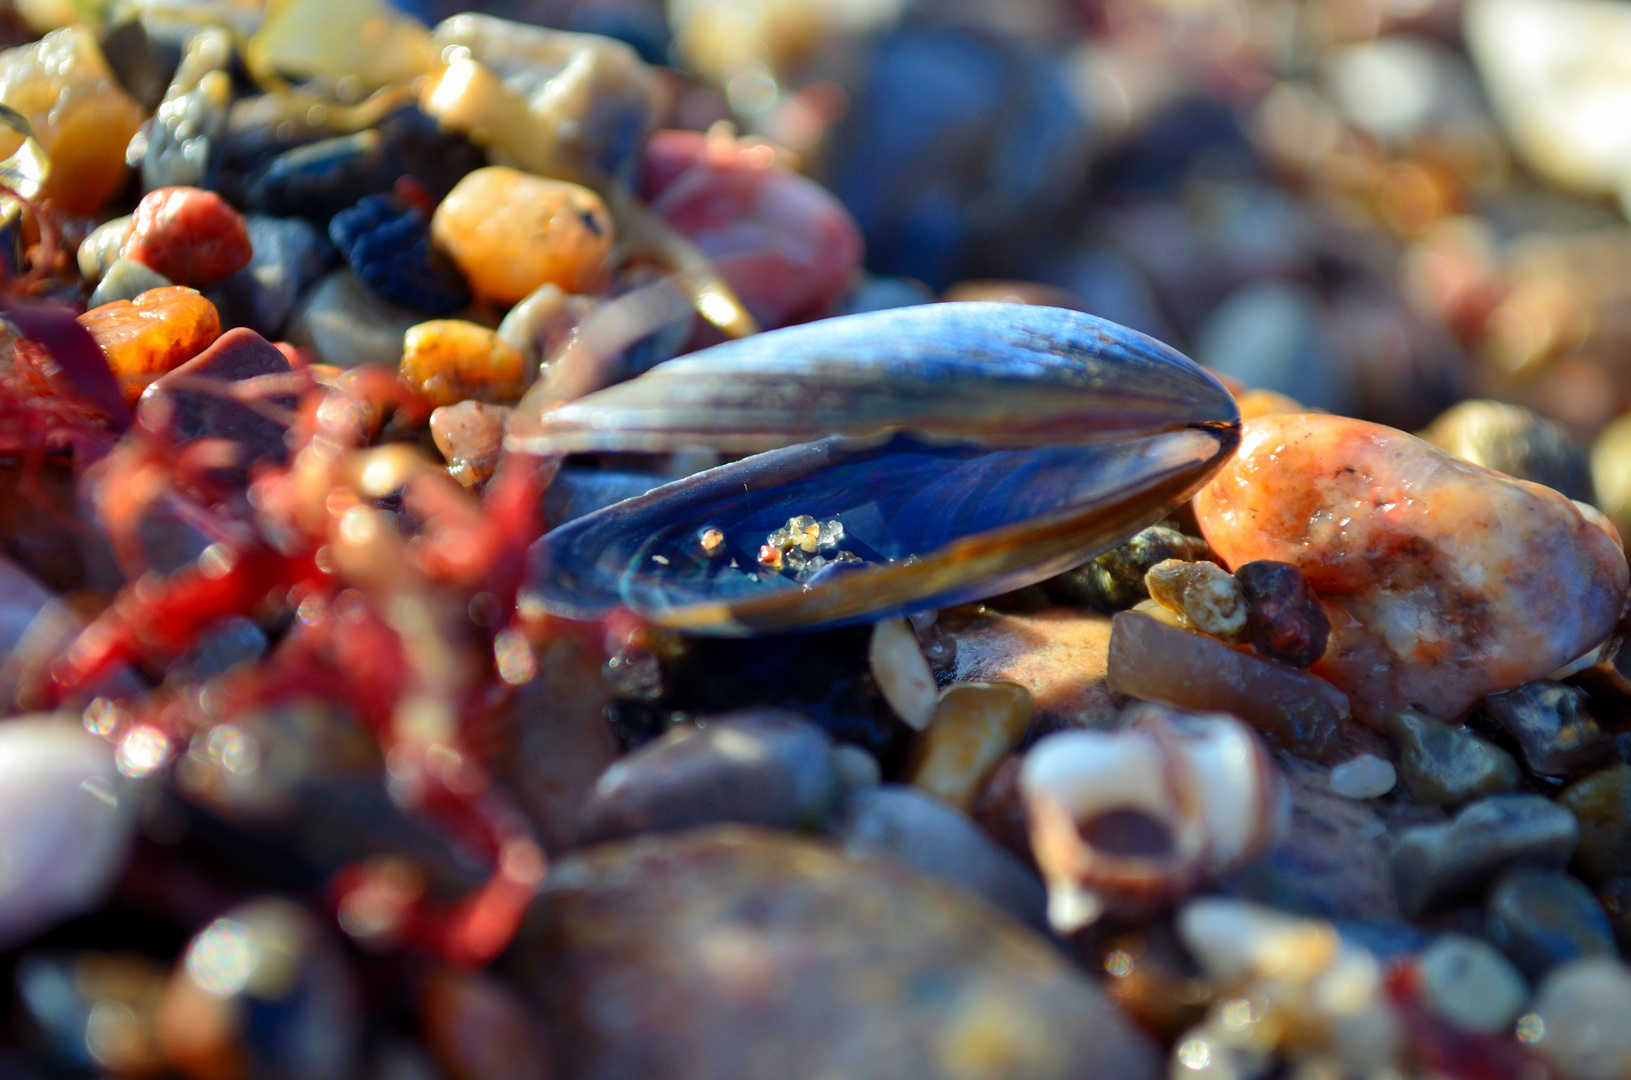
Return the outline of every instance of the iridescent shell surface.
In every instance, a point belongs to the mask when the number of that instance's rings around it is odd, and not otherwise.
[[[1239,414],[1229,393],[1207,373],[1172,349],[1123,327],[1074,311],[1004,304],[934,304],[827,320],[735,341],[660,365],[639,378],[577,399],[512,429],[511,448],[546,454],[619,451],[661,452],[701,446],[751,455],[565,524],[535,545],[528,599],[553,615],[592,619],[620,606],[659,624],[699,633],[752,634],[839,624],[982,598],[1056,575],[1119,543],[1187,499],[1231,453],[1239,440]],[[802,514],[842,525],[843,551],[857,560],[800,578],[767,569],[758,556],[768,536]]]

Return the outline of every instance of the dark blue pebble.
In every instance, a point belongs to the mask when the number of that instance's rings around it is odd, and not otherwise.
[[[390,195],[371,195],[334,217],[329,226],[329,236],[357,277],[381,297],[432,316],[453,314],[469,303],[470,295],[465,281],[450,259],[432,246],[427,217],[416,208],[407,207]]]

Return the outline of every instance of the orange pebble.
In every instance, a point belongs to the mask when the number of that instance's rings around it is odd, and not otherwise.
[[[589,189],[567,182],[539,177],[502,166],[490,166],[466,174],[437,208],[431,226],[433,241],[453,258],[478,296],[504,304],[517,303],[542,285],[551,283],[570,293],[593,291],[603,283],[614,237],[611,216],[602,199]]]
[[[460,320],[431,320],[409,328],[404,337],[404,353],[399,370],[402,378],[437,406],[453,405],[466,399],[498,404],[517,401],[526,390],[525,361],[520,353],[487,328]]]
[[[79,322],[89,331],[103,351],[127,401],[134,406],[148,384],[205,350],[222,332],[216,307],[196,290],[181,286],[169,286],[143,292],[133,301],[120,300],[94,308],[79,317]]]

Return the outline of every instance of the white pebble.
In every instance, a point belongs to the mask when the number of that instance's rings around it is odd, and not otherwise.
[[[1334,767],[1330,775],[1330,787],[1334,793],[1347,798],[1358,800],[1376,798],[1392,790],[1396,782],[1396,772],[1394,766],[1385,760],[1369,754],[1364,754]]]
[[[882,695],[900,719],[915,730],[924,730],[934,714],[939,695],[932,673],[914,632],[904,618],[884,619],[875,625],[869,649],[871,671]]]
[[[1521,976],[1504,956],[1483,941],[1462,934],[1448,933],[1436,939],[1420,958],[1421,997],[1426,1007],[1461,1030],[1493,1035],[1507,1028],[1521,1011],[1528,998],[1528,989]]]
[[[1518,1020],[1519,1040],[1529,1044],[1565,1080],[1624,1080],[1631,1075],[1631,983],[1631,968],[1611,957],[1592,957],[1568,962],[1550,973],[1537,995],[1533,1012]]]

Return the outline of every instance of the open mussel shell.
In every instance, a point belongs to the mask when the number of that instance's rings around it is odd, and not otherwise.
[[[1002,304],[948,304],[829,320],[725,345],[659,366],[644,376],[544,414],[533,447],[551,452],[658,449],[705,445],[739,450],[759,442],[801,440],[670,484],[568,523],[535,544],[527,601],[564,618],[594,619],[619,606],[673,629],[720,635],[770,633],[857,622],[994,595],[1062,573],[1160,519],[1199,488],[1239,442],[1239,412],[1223,387],[1183,356],[1139,334],[1077,312]],[[770,535],[801,515],[842,526],[841,538],[810,573],[777,572],[759,559]]]
[[[595,392],[536,416],[518,417],[510,432],[509,449],[538,454],[620,451],[659,452],[700,445],[727,452],[755,452],[839,435],[874,436],[905,430],[931,441],[1019,446],[1104,440],[1196,425],[1238,426],[1238,412],[1230,393],[1195,364],[1162,343],[1109,321],[1066,309],[998,303],[946,303],[872,312],[810,323],[736,340],[658,365],[638,378]]]

